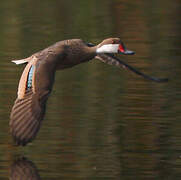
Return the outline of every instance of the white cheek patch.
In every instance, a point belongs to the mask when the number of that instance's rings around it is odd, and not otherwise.
[[[107,44],[102,46],[95,51],[98,53],[118,53],[119,44]]]

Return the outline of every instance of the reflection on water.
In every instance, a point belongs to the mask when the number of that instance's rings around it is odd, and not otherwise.
[[[11,165],[10,170],[10,179],[13,180],[29,180],[27,179],[32,180],[39,180],[41,179],[39,175],[38,171],[36,167],[33,163],[33,162],[30,161],[24,157],[22,157],[18,159],[14,161],[15,162]]]
[[[55,0],[33,1],[13,1],[7,0],[0,3],[0,119],[0,179],[4,179],[9,176],[8,172],[16,153],[27,157],[37,165],[41,179],[165,179],[181,179],[181,146],[180,105],[181,99],[180,76],[181,72],[180,63],[180,8],[181,4],[178,0],[172,1],[165,0],[155,1],[108,0],[74,1],[70,0],[64,1]],[[9,61],[13,59],[21,59],[60,40],[74,38],[81,38],[88,42],[96,43],[107,37],[117,37],[121,38],[128,48],[135,51],[136,55],[129,57],[121,56],[126,62],[148,74],[160,77],[169,77],[170,81],[165,84],[157,84],[147,81],[124,70],[109,66],[95,60],[64,71],[57,72],[54,88],[48,103],[46,116],[39,134],[34,142],[28,146],[23,148],[13,146],[8,126],[9,113],[15,98],[19,79],[24,66],[16,66]],[[29,167],[33,173],[36,168],[27,160],[17,160],[14,169],[24,166]]]

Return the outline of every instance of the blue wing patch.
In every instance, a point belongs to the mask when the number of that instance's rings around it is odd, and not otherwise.
[[[27,81],[27,87],[25,88],[30,89],[32,88],[32,81],[34,70],[35,69],[34,65],[32,65],[29,71]]]

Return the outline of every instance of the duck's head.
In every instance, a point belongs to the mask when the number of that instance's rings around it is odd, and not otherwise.
[[[97,54],[106,53],[117,53],[127,55],[131,55],[135,54],[134,51],[128,50],[123,43],[119,38],[109,38],[104,40],[99,44],[97,46],[96,52]]]

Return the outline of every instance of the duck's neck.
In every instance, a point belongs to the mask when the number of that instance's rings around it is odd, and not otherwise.
[[[92,46],[94,47],[89,47],[88,52],[89,55],[93,57],[95,57],[97,53],[96,50],[97,50],[97,46]]]

